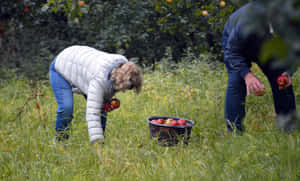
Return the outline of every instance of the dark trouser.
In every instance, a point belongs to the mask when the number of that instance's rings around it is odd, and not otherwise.
[[[237,72],[231,69],[227,62],[225,62],[228,74],[228,84],[226,92],[225,103],[225,118],[227,127],[231,132],[235,127],[239,131],[243,131],[242,125],[242,121],[245,115],[245,105],[246,89],[246,85],[244,79],[240,76],[239,72]],[[274,102],[275,111],[277,115],[288,115],[296,110],[295,99],[293,90],[292,86],[291,86],[284,90],[279,90],[278,85],[276,81],[277,77],[281,75],[285,71],[282,69],[272,67],[271,63],[263,65],[258,63],[258,65],[266,76],[271,86]]]

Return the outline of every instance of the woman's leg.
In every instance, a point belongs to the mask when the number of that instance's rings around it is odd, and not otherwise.
[[[56,60],[54,60],[50,67],[50,80],[51,86],[55,96],[58,106],[57,110],[56,123],[55,128],[58,132],[68,130],[73,117],[73,97],[72,88],[70,84],[57,72],[56,72],[54,67],[55,61]]]

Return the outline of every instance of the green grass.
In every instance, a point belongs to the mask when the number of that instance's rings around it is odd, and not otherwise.
[[[273,103],[270,89],[265,78],[257,67],[252,67],[267,87],[267,93],[264,97],[248,96],[247,101],[247,115],[244,121],[246,131],[243,136],[233,136],[227,134],[223,118],[224,106],[224,99],[227,75],[223,65],[219,65],[217,69],[205,63],[197,63],[190,65],[178,65],[177,69],[166,69],[162,64],[159,71],[144,74],[144,87],[142,93],[137,96],[133,92],[120,93],[115,96],[121,100],[121,107],[108,115],[105,143],[102,148],[101,155],[97,155],[95,148],[89,142],[85,117],[85,101],[83,97],[75,94],[75,110],[70,139],[64,144],[54,143],[54,130],[56,111],[56,103],[48,82],[40,82],[37,87],[44,96],[33,96],[30,81],[13,79],[7,82],[1,87],[0,106],[0,180],[126,180],[131,181],[150,180],[206,180],[234,181],[241,180],[262,180],[295,181],[300,179],[300,135],[299,131],[288,134],[277,131]],[[188,146],[181,144],[169,147],[159,145],[150,138],[148,125],[146,119],[154,115],[182,117],[196,121]],[[299,107],[300,75],[298,71],[293,78],[296,97]],[[41,107],[39,111],[36,106],[37,101]]]

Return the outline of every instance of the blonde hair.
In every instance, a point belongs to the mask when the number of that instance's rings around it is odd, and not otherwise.
[[[127,63],[122,63],[115,67],[112,71],[110,75],[110,80],[112,81],[114,89],[117,91],[122,91],[134,89],[137,92],[135,93],[139,93],[141,90],[143,82],[143,78],[142,73],[138,66],[135,63],[131,62],[125,62]]]

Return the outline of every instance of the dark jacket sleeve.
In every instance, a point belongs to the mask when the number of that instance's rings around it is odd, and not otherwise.
[[[240,76],[244,78],[245,75],[250,72],[250,67],[249,63],[245,54],[246,42],[241,33],[242,32],[241,27],[241,25],[235,25],[235,27],[231,28],[231,32],[228,32],[228,37],[227,37],[224,49],[224,57],[232,71],[236,71],[240,73]]]

